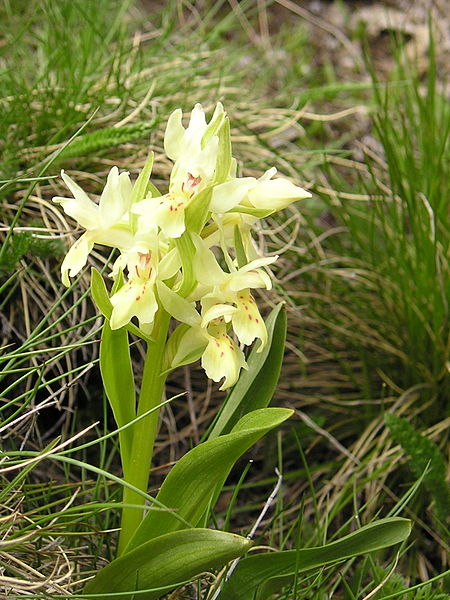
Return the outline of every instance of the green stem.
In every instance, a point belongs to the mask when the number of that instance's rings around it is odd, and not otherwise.
[[[160,404],[166,378],[161,374],[163,356],[170,316],[162,310],[156,320],[152,336],[155,341],[149,342],[145,360],[143,376],[137,411],[137,417]],[[124,480],[143,491],[147,491],[159,415],[159,410],[155,410],[133,426],[133,438],[130,456],[124,475]],[[121,528],[118,547],[118,556],[120,556],[142,520],[143,510],[145,501],[143,497],[129,488],[123,488],[123,504],[141,505],[143,509],[125,506],[122,511]]]

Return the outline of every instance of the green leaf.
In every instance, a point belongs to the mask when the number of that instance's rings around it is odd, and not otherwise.
[[[182,264],[183,278],[181,286],[178,292],[181,296],[186,297],[193,289],[195,287],[196,281],[193,270],[193,258],[195,254],[195,247],[192,241],[191,234],[186,230],[180,237],[175,239],[175,241],[181,260]]]
[[[248,263],[248,259],[246,255],[242,238],[239,226],[235,225],[234,230],[234,244],[236,251],[236,256],[238,263],[238,267],[241,268]]]
[[[112,310],[112,306],[106,286],[103,277],[97,269],[93,268],[91,270],[91,285],[90,283],[92,297],[98,309],[105,317],[109,319],[111,315]]]
[[[209,209],[213,188],[212,186],[208,186],[197,194],[191,201],[185,211],[185,224],[188,231],[200,234],[208,218]]]
[[[133,186],[131,198],[131,205],[142,200],[145,198],[153,165],[154,159],[154,153],[150,152],[142,170],[141,171]]]
[[[196,526],[223,484],[236,460],[270,430],[278,426],[291,416],[293,411],[282,408],[268,408],[252,412],[241,419],[231,433],[203,443],[194,448],[181,458],[172,469],[164,481],[156,499],[164,505],[174,509],[177,515],[181,516],[194,526]],[[125,552],[135,548],[152,538],[183,527],[182,523],[174,517],[171,512],[149,512],[136,531]]]
[[[339,561],[382,549],[404,541],[410,533],[411,525],[410,520],[399,518],[386,518],[372,523],[340,539],[320,547],[261,554],[250,556],[241,560],[228,582],[225,583],[222,592],[219,597],[220,600],[265,600],[284,587],[293,583],[297,574],[324,566]]]
[[[150,178],[154,160],[154,153],[150,152],[148,157],[134,184],[132,189],[131,200],[132,205],[142,200],[146,197],[149,188]],[[130,225],[134,233],[136,232],[138,225],[138,215],[134,213],[130,212]]]
[[[262,352],[258,353],[254,346],[248,358],[248,370],[241,373],[238,381],[228,396],[218,417],[209,435],[210,440],[230,430],[241,416],[251,411],[268,406],[274,393],[278,380],[284,354],[286,331],[286,316],[283,304],[279,303],[272,311],[267,318],[266,323],[268,334],[268,342]]]
[[[261,218],[265,218],[276,212],[272,209],[261,209],[250,207],[243,206],[239,205],[240,206],[230,209],[229,213],[235,213],[248,214],[253,216],[259,219]]]
[[[153,198],[158,198],[163,195],[160,192],[153,182],[149,181],[148,180],[146,191],[144,197],[145,198],[149,196],[149,195]]]
[[[155,600],[181,583],[192,580],[203,572],[223,567],[227,563],[245,553],[253,545],[248,539],[229,533],[204,529],[188,529],[182,531],[172,532],[154,539],[113,561],[101,570],[92,581],[88,583],[84,590],[85,594],[94,594],[95,600],[108,599],[108,594],[115,593],[114,600],[131,600],[132,594],[118,593],[146,590],[150,591],[136,595],[139,600]]]
[[[103,326],[100,348],[100,370],[105,391],[114,415],[115,420],[119,428],[127,424],[136,417],[136,400],[134,380],[130,354],[128,332],[123,328],[113,331],[106,320]],[[123,468],[125,472],[131,451],[132,441],[132,428],[128,428],[119,433]]]
[[[88,154],[97,153],[103,150],[127,143],[137,139],[142,138],[155,128],[159,120],[155,119],[147,123],[134,123],[118,127],[108,127],[78,136],[71,144],[64,147],[58,158],[58,160],[76,157],[84,157]]]
[[[232,158],[232,153],[230,133],[230,125],[228,117],[226,117],[223,122],[219,132],[219,147],[214,184],[215,185],[225,182],[229,176]]]

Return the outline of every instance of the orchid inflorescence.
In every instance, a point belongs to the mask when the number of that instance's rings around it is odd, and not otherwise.
[[[221,389],[226,389],[237,381],[241,369],[247,366],[241,346],[248,346],[258,339],[260,352],[268,340],[266,327],[252,294],[253,288],[271,289],[271,279],[266,267],[276,261],[277,256],[260,257],[251,236],[251,228],[258,219],[266,217],[298,200],[310,197],[308,192],[284,178],[273,178],[277,169],[271,168],[259,178],[236,176],[236,162],[231,153],[229,121],[219,102],[208,124],[201,104],[194,106],[188,127],[182,127],[182,109],[175,110],[169,118],[164,139],[165,153],[174,162],[167,194],[161,194],[149,179],[153,159],[151,155],[137,181],[133,185],[127,172],[120,173],[116,166],[110,170],[105,187],[97,205],[64,171],[61,176],[74,198],[55,197],[55,201],[86,230],[71,248],[61,265],[62,279],[65,285],[82,270],[95,243],[118,249],[120,253],[113,265],[111,275],[115,285],[111,298],[110,328],[114,330],[127,325],[136,316],[143,336],[151,337],[158,311],[165,311],[180,323],[167,342],[168,369],[192,362],[200,357],[207,376],[217,382],[224,378]]]

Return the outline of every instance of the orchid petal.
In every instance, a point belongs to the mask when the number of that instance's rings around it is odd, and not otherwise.
[[[66,185],[75,198],[69,198],[57,197],[53,198],[54,202],[61,204],[65,213],[74,218],[84,229],[94,229],[98,224],[98,207],[95,203],[91,201],[87,194],[83,191],[81,187],[77,184],[67,175],[61,170],[61,175]]]
[[[224,304],[216,304],[204,312],[202,319],[201,325],[204,329],[212,321],[219,318],[224,318],[225,322],[230,322],[232,315],[237,311],[236,307],[230,305]]]
[[[154,293],[153,286],[150,281],[140,282],[129,281],[114,294],[110,299],[113,306],[110,322],[111,329],[117,329],[127,324],[135,315],[138,319],[140,324],[148,324],[153,322],[155,313],[158,309],[158,305]]]
[[[99,205],[99,218],[102,228],[108,228],[115,224],[123,218],[125,212],[128,210],[130,197],[126,198],[122,197],[123,177],[121,182],[118,169],[115,165],[111,169],[108,175],[106,184],[100,198]],[[125,172],[123,175],[128,176]]]
[[[256,208],[265,209],[280,210],[286,207],[295,201],[311,197],[311,194],[302,188],[295,185],[287,179],[279,178],[273,180],[263,180],[258,182],[249,192],[247,197],[250,203]]]
[[[181,201],[179,202],[170,200],[164,203],[154,214],[155,221],[166,235],[170,238],[177,238],[181,236],[185,230],[185,203]]]
[[[261,352],[267,342],[268,335],[264,321],[261,316],[253,296],[247,290],[241,292],[237,297],[237,310],[232,316],[232,323],[233,329],[240,342],[245,345],[250,345],[257,337],[262,341],[257,351]]]
[[[190,173],[195,176],[200,175],[204,180],[209,181],[212,179],[215,171],[219,146],[219,139],[217,136],[213,136],[206,146],[197,157],[196,165]],[[193,172],[196,168],[197,173]]]
[[[207,127],[206,119],[204,111],[201,104],[197,102],[191,112],[190,122],[186,131],[187,137],[201,141],[201,139]]]
[[[89,254],[93,247],[94,243],[89,233],[84,233],[72,246],[69,250],[64,259],[61,266],[61,271],[63,284],[67,287],[70,285],[69,276],[73,277],[77,275],[86,264]]]
[[[90,233],[95,242],[96,243],[110,247],[117,248],[123,251],[131,248],[135,244],[135,239],[129,228],[124,224],[101,229],[91,230]]]
[[[239,376],[241,367],[247,368],[243,352],[238,348],[230,337],[224,333],[216,337],[211,336],[202,357],[201,363],[208,377],[217,383],[224,377],[224,381],[219,389],[223,390],[228,388],[235,384]]]
[[[261,269],[259,270],[254,270],[245,272],[239,271],[235,273],[229,283],[229,289],[232,291],[237,292],[241,290],[249,288],[254,289],[259,288],[272,289],[272,282],[268,274]]]
[[[133,188],[133,185],[130,178],[129,173],[125,171],[125,172],[120,173],[119,178],[119,183],[120,193],[123,200],[125,209],[124,212],[130,208],[131,204]]]
[[[147,198],[146,198],[133,204],[130,210],[133,213],[145,216],[149,213],[153,213],[160,203],[164,199],[164,196]]]
[[[277,172],[277,171],[276,167],[271,167],[270,169],[266,170],[262,176],[257,180],[260,181],[266,181],[272,179],[272,178]]]
[[[147,198],[133,205],[132,212],[142,215],[139,220],[138,229],[143,231],[155,226],[159,226],[167,237],[172,238],[180,237],[185,230],[184,210],[186,202],[182,199],[176,199],[169,196],[162,196],[157,198]]]
[[[194,257],[194,270],[197,280],[201,283],[206,283],[210,285],[219,285],[225,281],[226,275],[219,265],[212,251],[210,251],[199,236],[193,235],[192,238],[197,251]]]
[[[243,266],[240,270],[242,272],[248,272],[273,263],[278,259],[278,255],[267,257],[262,257],[258,258]]]
[[[225,213],[239,204],[240,204],[251,188],[257,185],[257,180],[252,177],[248,177],[244,178],[237,178],[218,185],[214,187],[210,206],[210,210],[215,213]]]
[[[164,148],[165,152],[170,159],[175,160],[179,157],[182,141],[185,133],[185,129],[182,125],[182,109],[176,109],[170,116],[167,123],[164,139]]]

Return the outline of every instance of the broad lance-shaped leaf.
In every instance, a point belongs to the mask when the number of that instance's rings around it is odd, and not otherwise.
[[[297,574],[314,569],[342,560],[379,550],[404,541],[409,535],[411,528],[411,524],[409,520],[401,518],[387,518],[372,523],[340,539],[320,547],[268,553],[250,556],[241,560],[228,582],[224,584],[219,600],[264,600],[270,597],[284,587],[292,584]]]
[[[247,361],[249,367],[247,371],[242,371],[238,381],[228,396],[218,417],[209,435],[210,440],[224,433],[228,433],[241,416],[254,410],[267,407],[272,399],[278,380],[284,355],[286,332],[286,316],[283,304],[279,303],[271,312],[266,320],[266,324],[268,335],[268,341],[262,352],[258,353],[256,347],[253,348]]]
[[[236,460],[270,430],[278,426],[291,416],[293,411],[281,408],[266,408],[249,413],[239,421],[231,433],[203,443],[194,448],[181,458],[172,469],[164,481],[156,499],[167,507],[172,508],[195,528],[207,509],[218,488],[222,486]],[[128,552],[152,538],[183,527],[182,522],[174,517],[171,512],[160,512],[150,511],[136,531],[125,551]]]
[[[123,328],[113,331],[106,320],[103,326],[100,347],[100,366],[103,385],[117,424],[119,428],[124,426],[136,417],[135,404],[135,386],[130,354],[128,332]],[[128,428],[119,433],[123,468],[125,472],[131,451],[132,439],[132,428]]]
[[[84,593],[93,594],[92,598],[98,600],[112,597],[116,600],[130,600],[134,595],[119,592],[147,591],[135,595],[140,600],[154,600],[167,593],[171,589],[184,582],[189,581],[206,571],[219,568],[248,551],[252,544],[248,539],[234,534],[206,529],[187,529],[187,530],[172,532],[154,539],[146,543],[114,560],[100,571],[85,587]]]

